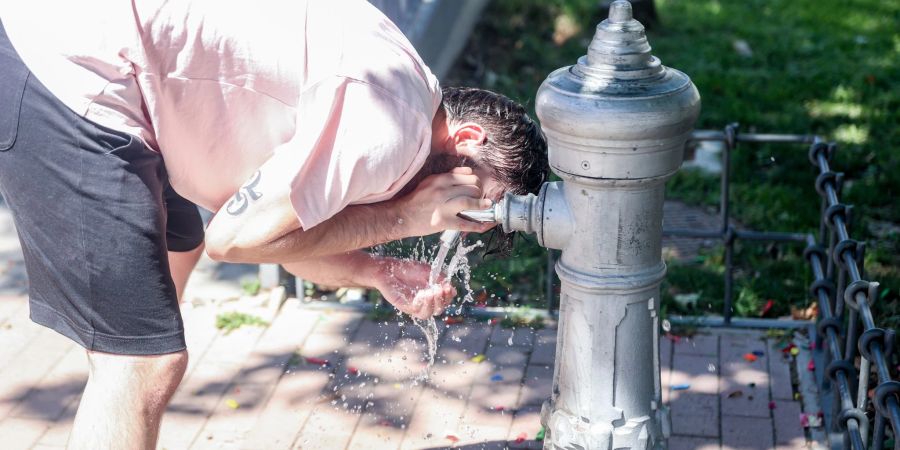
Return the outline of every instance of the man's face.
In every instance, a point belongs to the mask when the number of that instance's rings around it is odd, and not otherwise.
[[[493,175],[492,170],[481,164],[470,164],[482,184],[482,189],[483,197],[491,200],[495,203],[502,199],[505,193],[505,190],[503,186]]]

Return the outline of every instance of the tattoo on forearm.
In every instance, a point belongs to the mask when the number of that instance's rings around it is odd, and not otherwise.
[[[226,212],[233,216],[239,215],[245,211],[251,202],[257,200],[262,197],[262,193],[258,192],[254,189],[261,179],[261,171],[257,171],[235,194],[228,202],[225,207]]]

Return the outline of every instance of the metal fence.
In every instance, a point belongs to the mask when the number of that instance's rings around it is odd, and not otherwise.
[[[711,230],[665,229],[663,235],[721,240],[724,246],[725,266],[724,280],[725,294],[721,325],[737,325],[732,319],[734,264],[733,259],[735,243],[738,239],[806,244],[804,255],[809,262],[814,279],[809,288],[810,295],[817,300],[819,314],[816,328],[816,345],[827,351],[821,389],[823,393],[833,392],[833,401],[822,402],[831,405],[832,411],[825,424],[832,430],[842,433],[843,447],[856,450],[884,448],[886,426],[896,430],[900,427],[900,382],[891,379],[889,362],[896,336],[894,330],[881,328],[875,324],[871,306],[879,299],[877,282],[865,280],[864,264],[865,244],[851,238],[848,229],[852,206],[841,203],[839,198],[843,175],[832,171],[829,164],[836,150],[835,143],[825,143],[818,136],[771,134],[739,134],[737,124],[730,124],[722,131],[697,130],[693,135],[693,141],[713,140],[723,142],[720,206],[721,227]],[[821,216],[818,238],[812,234],[737,230],[729,221],[730,156],[740,142],[809,144],[809,160],[819,171],[814,187],[821,197]],[[895,430],[893,449],[900,450],[900,441]],[[875,384],[870,400],[869,393],[871,384]],[[775,321],[765,321],[771,327]]]
[[[848,226],[850,207],[839,200],[842,175],[831,171],[829,164],[836,146],[817,141],[810,147],[809,158],[819,171],[815,186],[822,199],[820,240],[808,235],[805,254],[811,265],[815,280],[810,285],[810,293],[818,300],[819,316],[817,327],[818,339],[823,340],[832,360],[824,369],[829,381],[835,385],[838,398],[835,403],[836,425],[844,434],[844,448],[865,449],[871,432],[871,448],[883,449],[886,425],[889,421],[895,436],[893,449],[900,450],[900,441],[895,433],[900,423],[900,383],[891,379],[888,361],[895,339],[894,330],[876,327],[870,306],[878,299],[878,283],[864,280],[864,244],[849,237]],[[872,365],[874,367],[877,381],[871,401],[874,407],[874,427],[866,414]],[[858,370],[854,362],[858,355],[860,363]],[[823,245],[827,239],[827,250]]]

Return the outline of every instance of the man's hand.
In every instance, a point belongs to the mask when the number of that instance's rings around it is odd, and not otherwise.
[[[386,300],[403,312],[419,319],[427,319],[433,316],[442,314],[445,308],[453,301],[457,292],[450,282],[442,276],[439,284],[429,285],[430,265],[421,262],[391,258],[385,258],[380,261],[381,267],[376,278],[375,286],[382,294]]]
[[[493,204],[489,199],[482,199],[481,183],[470,167],[458,167],[447,173],[428,176],[412,192],[397,201],[401,212],[407,221],[412,235],[423,236],[449,229],[474,232],[484,232],[492,228],[495,224],[478,224],[457,217],[457,213],[464,210],[475,210],[488,208]]]

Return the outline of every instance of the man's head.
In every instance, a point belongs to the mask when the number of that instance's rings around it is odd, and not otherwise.
[[[428,171],[432,173],[444,172],[461,165],[472,167],[481,180],[484,196],[496,202],[500,200],[506,192],[517,194],[537,193],[548,175],[547,143],[544,135],[539,127],[527,114],[523,106],[505,96],[483,89],[450,87],[443,89],[442,107],[438,111],[433,122],[432,151]],[[512,235],[505,235],[497,239],[493,235],[494,248],[486,249],[488,253],[507,253],[512,246]]]
[[[485,196],[495,201],[499,200],[506,191],[516,194],[536,193],[548,176],[547,146],[545,137],[538,125],[530,118],[522,105],[502,95],[482,89],[449,87],[443,89],[442,105],[433,122],[432,155],[449,168],[461,165],[471,166],[482,180]]]

